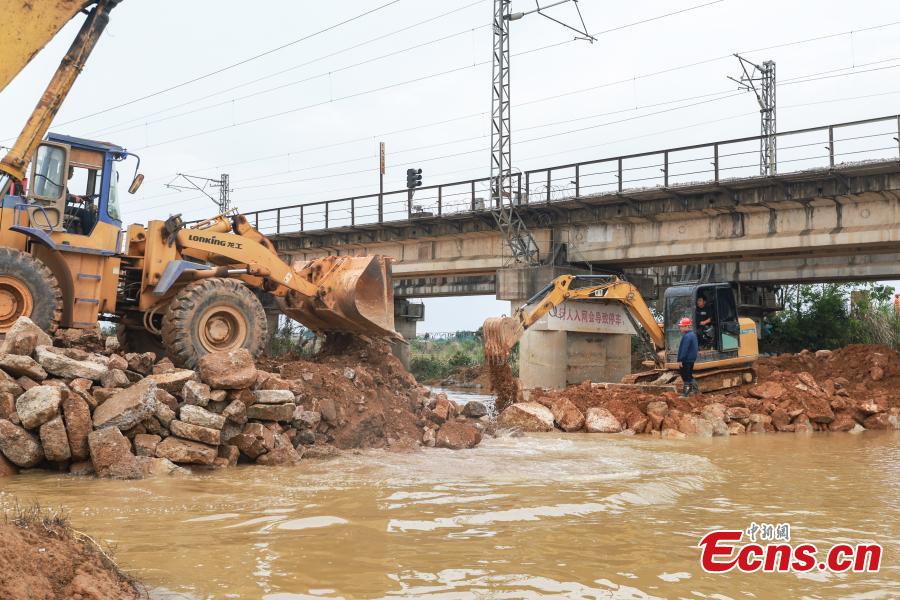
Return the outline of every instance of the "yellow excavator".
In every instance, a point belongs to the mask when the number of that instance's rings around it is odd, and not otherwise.
[[[653,369],[629,375],[622,382],[626,384],[641,384],[670,385],[678,374],[677,350],[681,337],[679,321],[687,316],[693,323],[697,297],[703,297],[712,307],[713,321],[700,333],[706,344],[702,344],[694,368],[694,377],[703,392],[730,388],[754,381],[756,376],[753,365],[758,357],[757,325],[752,319],[738,316],[733,289],[726,283],[708,283],[672,286],[665,291],[663,322],[658,321],[638,290],[634,285],[615,276],[591,275],[584,276],[564,275],[555,279],[531,298],[510,317],[496,317],[485,320],[483,331],[485,361],[493,365],[505,364],[514,346],[529,328],[542,317],[568,300],[621,304],[639,335],[653,347]]]
[[[136,163],[128,192],[135,193],[143,181],[138,156],[115,144],[46,133],[109,20],[110,11],[122,0],[62,0],[46,1],[0,0],[0,12],[11,25],[0,38],[0,91],[6,88],[28,63],[70,20],[83,13],[86,19],[16,141],[0,164],[0,333],[5,333],[20,316],[27,316],[44,329],[97,327],[99,316],[117,322],[121,341],[130,349],[163,352],[181,366],[192,367],[208,352],[245,348],[255,355],[263,349],[267,334],[267,322],[260,296],[273,295],[284,313],[319,333],[395,337],[390,262],[382,257],[331,257],[290,265],[280,259],[273,244],[238,214],[221,214],[187,227],[179,216],[128,227],[123,238],[120,208],[120,167],[129,160]]]

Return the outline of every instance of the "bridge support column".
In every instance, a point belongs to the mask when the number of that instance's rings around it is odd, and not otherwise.
[[[412,303],[405,299],[395,299],[394,304],[394,309],[395,329],[405,340],[409,341],[416,337],[416,332],[417,322],[424,320],[424,304],[418,303]],[[410,364],[410,353],[408,344],[401,342],[392,342],[392,351],[400,360],[405,368],[409,370]]]
[[[519,366],[520,382],[525,390],[541,387],[547,389],[559,389],[588,380],[599,382],[616,382],[630,372],[631,335],[615,333],[598,333],[545,329],[529,329],[520,341]],[[497,273],[497,299],[510,300],[512,313],[530,297],[557,276],[575,271],[571,268],[542,266],[540,267],[503,269]]]

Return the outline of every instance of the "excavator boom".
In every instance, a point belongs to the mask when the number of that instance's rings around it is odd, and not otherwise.
[[[596,300],[622,303],[651,339],[656,350],[663,350],[665,345],[664,332],[656,321],[639,292],[633,285],[616,277],[602,276],[579,276],[565,275],[557,278],[536,294],[510,317],[501,317],[489,318],[484,322],[483,331],[485,361],[493,365],[505,363],[513,347],[521,338],[525,331],[546,314],[568,300]],[[578,282],[586,282],[590,284],[582,287],[572,287]]]

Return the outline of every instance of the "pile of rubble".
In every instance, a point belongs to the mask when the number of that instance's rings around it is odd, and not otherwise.
[[[559,391],[533,390],[529,402],[515,403],[500,414],[497,426],[528,431],[583,431],[597,433],[647,434],[669,438],[775,432],[850,431],[900,429],[900,353],[886,347],[855,345],[833,351],[808,352],[762,359],[757,363],[758,383],[731,390],[683,398],[675,392],[652,393],[625,386],[585,383]]]
[[[104,352],[89,352],[79,347],[77,337],[65,333],[56,339],[62,347],[53,347],[53,340],[25,317],[15,323],[0,346],[0,475],[37,467],[117,478],[139,478],[146,475],[184,471],[179,465],[225,467],[247,462],[265,465],[294,465],[304,457],[324,457],[346,448],[437,446],[456,449],[473,447],[480,443],[484,426],[476,409],[460,410],[453,402],[418,385],[381,342],[362,340],[315,361],[265,361],[260,369],[246,350],[210,354],[202,359],[196,371],[176,368],[166,357],[158,361],[153,353],[120,354],[114,337],[106,340]]]

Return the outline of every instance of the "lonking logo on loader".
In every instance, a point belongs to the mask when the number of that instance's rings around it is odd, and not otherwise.
[[[241,249],[243,243],[230,241],[221,240],[215,237],[206,237],[194,234],[190,234],[188,237],[189,241],[193,241],[223,247]]]

